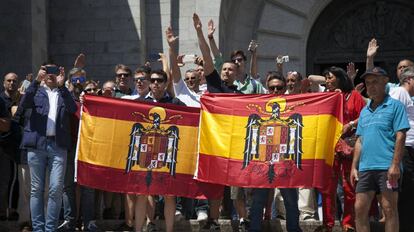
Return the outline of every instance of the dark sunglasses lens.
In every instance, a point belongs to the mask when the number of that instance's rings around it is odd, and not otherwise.
[[[116,74],[118,78],[119,77],[127,77],[130,75],[127,73],[119,73],[121,74]]]
[[[86,80],[86,78],[82,76],[78,77],[72,77],[72,79],[71,79],[73,84],[77,83],[79,80],[80,83],[84,83]]]
[[[159,78],[152,78],[150,79],[151,83],[155,83],[157,80],[157,83],[162,83],[166,80]]]

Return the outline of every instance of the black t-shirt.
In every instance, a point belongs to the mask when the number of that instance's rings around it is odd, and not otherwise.
[[[6,106],[5,100],[4,99],[0,97],[0,118],[4,118],[9,117],[9,112]]]
[[[232,86],[228,86],[227,87],[226,82],[222,81],[219,74],[218,74],[217,70],[214,70],[212,73],[206,76],[207,87],[207,91],[210,93],[238,93],[242,94],[243,93],[238,90],[237,91],[237,86],[233,85]]]
[[[0,93],[0,97],[3,101],[3,103],[8,111],[11,112],[11,107],[15,104],[12,99],[13,98],[11,98],[5,94],[4,90],[3,92]]]

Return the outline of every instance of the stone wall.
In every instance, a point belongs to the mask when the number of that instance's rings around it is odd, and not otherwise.
[[[0,3],[0,12],[1,18],[0,23],[0,27],[2,35],[0,37],[0,69],[1,81],[7,72],[16,72],[20,77],[24,77],[27,73],[31,72],[31,64],[32,60],[31,53],[32,28],[31,23],[31,4],[28,4],[28,1],[18,0],[2,0]]]

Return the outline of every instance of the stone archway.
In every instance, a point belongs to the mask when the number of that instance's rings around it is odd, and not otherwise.
[[[369,40],[374,37],[377,39],[380,47],[375,61],[377,65],[383,66],[391,75],[395,75],[395,68],[396,64],[400,59],[407,58],[412,58],[412,52],[414,48],[414,24],[410,23],[414,20],[414,2],[409,0],[384,0],[380,1],[370,0],[353,1],[350,5],[348,1],[334,0],[324,9],[317,19],[310,32],[307,44],[307,73],[320,73],[324,67],[334,64],[344,66],[347,62],[352,61],[360,65],[361,74],[365,68],[366,51]]]
[[[226,58],[232,49],[242,49],[247,50],[248,43],[251,39],[255,39],[259,41],[258,58],[258,62],[259,72],[263,75],[267,71],[275,69],[275,59],[278,54],[290,55],[290,62],[285,65],[285,70],[296,70],[305,73],[306,67],[306,46],[309,33],[315,21],[321,12],[331,0],[312,0],[302,1],[294,0],[290,1],[276,0],[259,0],[255,1],[245,0],[222,0],[220,10],[220,48]]]

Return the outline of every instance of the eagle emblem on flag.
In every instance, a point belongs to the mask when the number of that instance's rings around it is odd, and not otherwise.
[[[126,173],[130,172],[133,166],[137,165],[141,168],[149,170],[149,177],[152,169],[159,169],[166,166],[168,168],[170,176],[175,176],[177,160],[177,156],[179,136],[179,128],[174,125],[165,128],[161,125],[164,123],[169,123],[172,119],[183,118],[179,115],[175,115],[166,119],[166,112],[164,108],[160,107],[152,107],[148,113],[148,118],[143,114],[139,112],[133,112],[134,115],[142,118],[146,122],[150,125],[146,127],[138,122],[133,124],[130,136],[129,150],[127,156]]]
[[[255,113],[250,115],[246,127],[245,144],[242,169],[246,168],[252,160],[260,161],[268,164],[269,166],[268,174],[269,182],[272,182],[274,175],[274,163],[280,163],[285,160],[290,160],[294,162],[296,168],[301,169],[302,151],[302,129],[303,131],[302,115],[297,113],[292,114],[288,117],[282,119],[280,114],[284,114],[293,110],[293,108],[300,104],[283,109],[281,108],[281,104],[285,102],[279,100],[277,101],[270,101],[266,104],[266,108],[265,112],[260,106],[254,104],[250,104],[247,106],[249,109],[256,108],[256,110],[262,114],[269,115],[270,117],[266,119]]]

